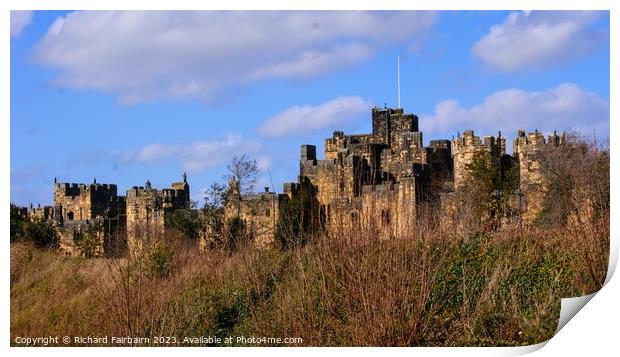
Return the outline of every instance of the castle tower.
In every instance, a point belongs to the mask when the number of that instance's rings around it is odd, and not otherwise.
[[[391,108],[375,108],[372,109],[372,133],[375,142],[382,143],[391,146],[396,139],[392,134],[395,133],[418,132],[418,117],[412,114],[405,114],[402,108],[393,109]]]
[[[496,138],[493,136],[485,136],[482,140],[474,134],[474,130],[466,130],[461,137],[460,133],[452,142],[452,150],[454,169],[454,185],[455,189],[464,185],[468,174],[467,170],[467,166],[472,163],[476,153],[486,151],[494,158],[500,159],[505,150],[505,139],[500,137]]]
[[[544,192],[546,189],[546,179],[541,164],[541,155],[545,148],[562,145],[564,144],[564,138],[559,136],[554,132],[546,141],[544,135],[536,130],[532,133],[526,134],[525,130],[521,129],[513,142],[514,157],[518,164],[519,170],[519,183],[520,191],[525,201],[525,207],[523,207],[522,217],[524,222],[529,223],[535,220],[543,208],[544,200]]]
[[[37,214],[47,219],[53,220],[59,234],[59,248],[66,253],[73,255],[99,256],[105,253],[115,253],[116,244],[124,238],[125,216],[125,197],[117,195],[117,186],[113,184],[105,184],[97,183],[95,179],[92,184],[64,183],[54,179],[54,206],[41,208]],[[85,251],[76,243],[87,229],[94,229],[97,233],[98,242],[93,251]]]
[[[173,207],[178,208],[184,208],[189,209],[191,206],[190,192],[190,188],[187,179],[187,174],[183,172],[183,182],[175,182],[171,184],[171,189],[176,191],[178,191],[172,194],[175,197]]]
[[[61,221],[69,221],[88,220],[104,216],[106,209],[110,206],[110,202],[114,200],[117,196],[117,186],[113,184],[104,184],[94,183],[90,184],[76,183],[64,183],[56,182],[54,185],[54,206],[58,212],[56,215],[61,217]]]

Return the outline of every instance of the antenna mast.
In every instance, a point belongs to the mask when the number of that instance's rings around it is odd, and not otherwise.
[[[397,60],[397,86],[398,104],[398,108],[401,108],[400,89],[400,58],[398,55]]]

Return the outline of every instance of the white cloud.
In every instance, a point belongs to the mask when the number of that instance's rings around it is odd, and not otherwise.
[[[354,96],[348,96],[346,97],[339,97],[316,106],[293,106],[265,121],[259,129],[259,133],[265,137],[277,137],[295,133],[312,131],[332,127],[336,127],[341,124],[360,118],[360,114],[368,112],[372,104],[360,97]]]
[[[251,77],[257,79],[272,77],[276,76],[281,77],[309,77],[323,74],[330,71],[332,63],[337,63],[342,67],[354,64],[369,57],[373,54],[373,50],[367,45],[359,43],[353,43],[345,45],[338,46],[320,51],[309,51],[303,53],[289,61],[274,64],[258,68]]]
[[[555,88],[539,92],[529,92],[517,89],[509,89],[496,92],[486,97],[482,103],[468,108],[462,106],[455,100],[446,100],[438,103],[433,114],[421,116],[420,120],[421,130],[430,133],[442,133],[462,131],[466,129],[474,129],[478,135],[496,135],[500,129],[505,137],[514,137],[518,129],[525,129],[529,131],[539,130],[543,132],[579,130],[583,135],[591,135],[596,129],[596,135],[603,138],[609,135],[609,100],[601,97],[594,93],[586,91],[571,83],[564,83]]]
[[[24,28],[30,24],[32,20],[32,11],[20,10],[12,10],[10,17],[10,37],[15,38],[19,37],[22,32]]]
[[[259,150],[260,144],[256,142],[244,140],[240,135],[229,135],[222,139],[210,141],[198,141],[183,145],[177,145],[156,143],[147,145],[137,150],[129,151],[124,152],[121,156],[122,161],[129,163],[147,164],[151,165],[171,161],[180,162],[183,169],[189,172],[198,172],[205,171],[215,166],[229,162],[233,155],[246,153],[253,154]],[[261,156],[262,162],[268,162],[269,158]]]
[[[608,32],[595,27],[595,23],[603,12],[578,11],[530,11],[528,12],[514,12],[510,14],[504,23],[491,27],[490,31],[475,44],[472,49],[472,54],[489,66],[500,71],[511,72],[526,68],[543,68],[566,63],[574,60],[595,50],[608,39]]]
[[[79,11],[57,19],[37,46],[37,58],[40,63],[61,70],[56,84],[65,87],[101,90],[118,95],[121,101],[128,102],[162,99],[187,99],[214,100],[225,92],[260,80],[274,78],[309,78],[333,72],[361,62],[387,46],[395,44],[416,45],[434,24],[434,13],[428,12],[301,11],[272,12],[232,11],[126,11],[114,12],[102,11],[86,12]]]

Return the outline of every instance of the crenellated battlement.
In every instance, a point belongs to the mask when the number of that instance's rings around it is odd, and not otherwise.
[[[103,222],[102,235],[109,244],[113,240],[123,246],[127,240],[127,227],[135,228],[139,224],[151,222],[158,217],[157,224],[163,225],[164,213],[182,209],[190,208],[189,186],[187,182],[187,177],[184,173],[182,182],[171,183],[171,188],[166,188],[159,190],[153,188],[149,180],[144,186],[134,186],[127,191],[126,196],[118,196],[116,184],[97,183],[95,179],[91,184],[81,183],[70,183],[54,181],[54,206],[32,209],[31,218],[51,220],[58,228],[61,235],[61,248],[71,254],[79,254],[79,250],[73,241],[75,233],[83,230],[98,222]],[[98,251],[107,251],[105,246]]]
[[[104,184],[94,183],[90,184],[80,183],[72,183],[56,182],[54,185],[54,191],[65,196],[75,196],[86,195],[92,192],[113,196],[117,195],[117,185],[113,184]]]
[[[126,194],[127,228],[127,237],[128,247],[130,250],[140,249],[139,237],[145,229],[150,232],[163,231],[165,228],[165,216],[177,210],[190,208],[189,186],[186,175],[184,173],[182,182],[178,182],[172,183],[170,188],[157,189],[152,187],[151,182],[147,180],[144,186],[134,186],[128,190]]]
[[[54,214],[59,221],[66,222],[76,220],[86,220],[105,215],[105,210],[111,206],[118,206],[122,202],[117,197],[117,186],[114,184],[100,184],[95,181],[91,184],[79,183],[74,183],[54,182],[54,206],[56,211]]]
[[[537,130],[526,134],[525,130],[519,129],[517,138],[514,139],[513,144],[513,148],[515,156],[522,154],[539,151],[547,145],[556,146],[563,145],[565,142],[565,134],[557,135],[557,132],[548,135],[547,139],[545,139],[544,135]]]
[[[452,149],[454,154],[461,154],[469,152],[474,152],[484,150],[495,156],[500,156],[505,154],[505,138],[501,137],[501,132],[499,132],[497,137],[493,136],[484,136],[481,141],[480,137],[475,135],[473,130],[465,130],[462,136],[459,134],[452,142]]]
[[[491,136],[484,136],[481,140],[480,136],[476,136],[473,130],[465,130],[463,135],[458,134],[458,136],[452,140],[452,151],[454,170],[454,186],[459,187],[465,183],[467,172],[467,166],[473,161],[476,154],[480,152],[487,152],[494,158],[499,160],[505,153],[506,146],[505,139],[501,135],[500,131],[497,137]]]

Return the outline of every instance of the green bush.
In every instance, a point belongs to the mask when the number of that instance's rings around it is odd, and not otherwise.
[[[171,263],[173,256],[173,251],[171,247],[167,245],[163,244],[159,244],[154,246],[148,256],[147,264],[148,272],[155,276],[160,278],[164,278],[168,276],[171,270]]]
[[[55,228],[47,222],[43,221],[30,221],[26,213],[19,207],[11,203],[10,206],[10,241],[12,242],[20,240],[32,241],[38,248],[51,248],[57,246],[59,238]]]
[[[58,235],[54,227],[49,224],[49,223],[41,221],[30,222],[26,221],[24,225],[24,238],[33,242],[37,247],[42,248],[52,248],[57,246],[59,239]]]
[[[498,262],[497,252],[490,246],[484,243],[490,238],[479,234],[457,246],[452,254],[452,258],[438,274],[435,280],[427,306],[432,306],[437,310],[443,312],[458,313],[461,307],[469,309],[476,303],[494,267]]]
[[[24,235],[25,225],[29,222],[23,211],[17,206],[11,203],[10,206],[10,241],[13,242],[23,237]]]
[[[474,200],[478,209],[477,215],[485,220],[493,226],[497,227],[502,217],[508,217],[512,214],[509,202],[510,197],[517,188],[518,176],[518,167],[509,160],[498,159],[492,156],[486,151],[475,152],[472,162],[466,165],[466,168],[470,174],[470,179],[469,184],[472,195],[468,198]]]
[[[228,249],[232,251],[236,249],[240,244],[243,240],[245,236],[245,228],[244,223],[239,217],[234,217],[229,220],[227,224],[228,228],[227,235],[228,233]]]
[[[90,258],[97,256],[101,246],[100,235],[103,234],[103,227],[100,223],[96,223],[91,225],[85,230],[79,233],[76,233],[74,237],[76,244],[79,249],[85,257]]]
[[[280,214],[278,223],[276,229],[275,239],[283,249],[289,249],[304,245],[309,241],[312,235],[320,232],[320,226],[325,224],[325,216],[321,220],[319,217],[318,201],[303,189],[300,196],[295,196],[291,199],[285,199],[280,202]]]
[[[184,209],[182,210],[175,210],[175,211],[165,215],[165,223],[166,227],[175,229],[184,234],[187,239],[197,240],[202,230],[204,230],[204,223],[199,210],[193,209]]]

